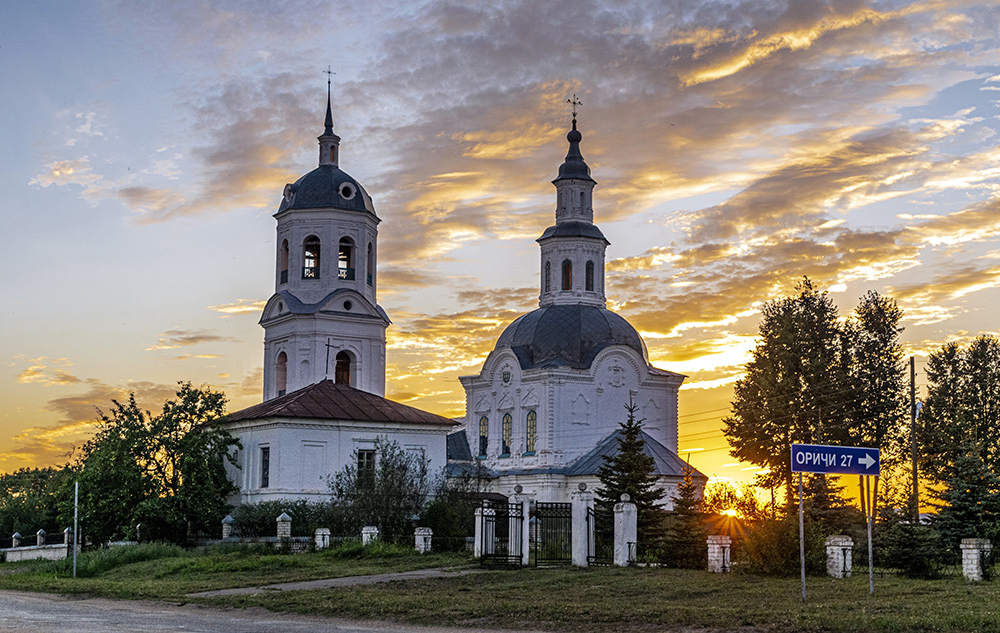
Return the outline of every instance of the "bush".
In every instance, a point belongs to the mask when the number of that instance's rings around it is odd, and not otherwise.
[[[791,576],[800,572],[799,528],[796,514],[783,519],[765,520],[750,526],[749,531],[742,543],[733,566],[734,570],[746,573],[776,576]],[[819,526],[813,522],[805,525],[806,572],[812,575],[825,574],[826,568],[825,539]]]

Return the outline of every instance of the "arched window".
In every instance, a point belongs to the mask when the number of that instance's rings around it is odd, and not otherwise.
[[[501,437],[502,441],[501,450],[501,456],[505,456],[509,457],[511,451],[512,429],[512,417],[510,413],[504,413],[502,420],[502,430]]]
[[[488,418],[484,416],[480,418],[479,427],[479,446],[478,457],[484,457],[487,455],[488,441]]]
[[[562,261],[562,290],[572,290],[572,263],[569,259]]]
[[[350,237],[345,237],[340,240],[339,245],[338,270],[338,278],[345,280],[355,280],[354,259],[354,242]]]
[[[594,291],[594,261],[587,261],[585,268],[585,289],[588,291]]]
[[[375,269],[375,260],[373,247],[372,243],[369,242],[367,250],[367,285],[373,286],[373,281]]]
[[[275,366],[275,379],[277,391],[277,395],[281,396],[285,395],[287,388],[287,357],[286,353],[282,351],[277,355]]]
[[[534,454],[537,436],[537,417],[536,412],[533,410],[528,412],[526,420],[526,454]]]
[[[545,265],[544,274],[544,292],[551,292],[551,262],[546,261]]]
[[[288,282],[289,252],[288,240],[284,239],[282,242],[279,254],[279,283],[283,284]]]
[[[580,206],[581,210],[584,208],[585,194],[582,190],[580,193]]]
[[[351,356],[345,351],[339,351],[335,358],[335,383],[351,386]]]
[[[303,266],[302,279],[316,279],[320,278],[320,239],[314,235],[310,235],[305,239],[303,249]]]

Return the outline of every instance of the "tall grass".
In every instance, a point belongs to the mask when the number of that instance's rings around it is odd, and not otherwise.
[[[166,558],[188,557],[196,554],[177,545],[162,543],[143,543],[143,544],[106,548],[80,553],[77,558],[77,576],[85,578],[96,577],[113,569],[135,563]],[[51,571],[60,576],[72,575],[73,561],[71,557],[49,563],[46,571]]]

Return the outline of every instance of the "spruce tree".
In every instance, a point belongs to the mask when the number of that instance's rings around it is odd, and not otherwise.
[[[673,523],[667,532],[665,542],[667,559],[672,566],[690,569],[704,569],[707,564],[707,549],[706,540],[708,530],[702,510],[702,498],[693,479],[693,468],[686,464],[683,471],[683,481],[678,486],[678,495],[673,502],[675,515]]]
[[[635,418],[637,407],[631,400],[625,407],[628,417],[620,425],[617,453],[605,457],[598,474],[602,486],[596,490],[598,502],[608,510],[621,500],[622,494],[628,494],[637,507],[637,523],[638,553],[650,550],[657,551],[662,543],[664,513],[658,505],[665,492],[656,485],[659,478],[655,475],[655,460],[644,452],[645,442],[642,436],[642,421]]]

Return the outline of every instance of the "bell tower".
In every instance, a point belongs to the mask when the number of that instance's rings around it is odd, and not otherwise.
[[[593,189],[597,183],[591,178],[589,166],[585,162],[579,148],[582,135],[577,129],[577,106],[581,104],[574,94],[572,128],[567,135],[569,150],[553,184],[556,188],[555,225],[551,226],[537,239],[541,253],[541,284],[539,300],[540,308],[552,305],[590,305],[604,308],[606,304],[604,289],[604,272],[606,248],[609,243],[601,231],[593,222]]]
[[[377,302],[377,227],[380,222],[368,193],[357,181],[339,168],[341,138],[334,133],[329,80],[324,132],[319,136],[319,166],[285,187],[276,217],[275,291],[263,310],[260,324],[264,329],[264,401],[327,379],[384,397],[385,383],[385,330],[391,322]]]

